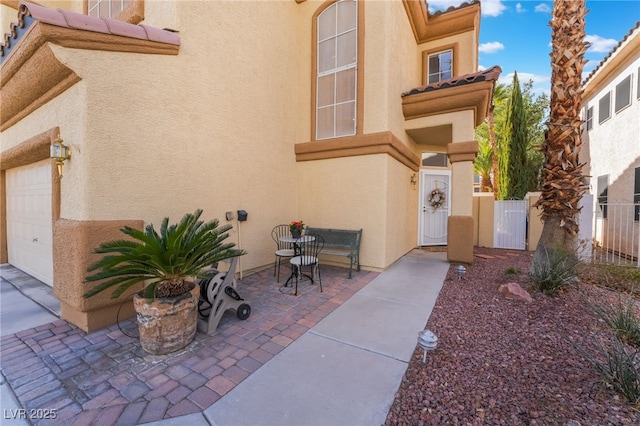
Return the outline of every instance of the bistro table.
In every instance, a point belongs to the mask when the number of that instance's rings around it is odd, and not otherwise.
[[[283,236],[279,237],[280,241],[293,244],[294,252],[294,257],[303,254],[303,249],[304,243],[310,242],[315,240],[315,237],[310,235],[304,235],[298,238],[288,235],[290,236]],[[282,287],[288,287],[291,280],[295,278],[296,274],[302,275],[310,279],[313,284],[313,278],[310,276],[301,272],[300,268],[294,268],[292,264],[292,271],[290,276]]]

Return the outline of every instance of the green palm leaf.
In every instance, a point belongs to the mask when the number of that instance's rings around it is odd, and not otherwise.
[[[88,298],[109,289],[113,289],[111,297],[118,298],[133,286],[141,282],[145,282],[144,297],[151,299],[160,295],[177,295],[187,291],[188,287],[184,285],[185,279],[207,277],[210,273],[211,266],[220,261],[245,254],[243,250],[235,249],[235,243],[224,242],[229,236],[230,225],[220,226],[217,219],[207,222],[200,220],[202,209],[192,214],[185,214],[178,224],[169,225],[169,218],[165,217],[161,223],[159,233],[151,223],[145,227],[144,231],[125,226],[120,230],[131,239],[121,239],[105,242],[93,251],[97,254],[105,254],[102,258],[90,266],[87,271],[92,273],[85,278],[86,283],[99,282],[85,292],[84,297]]]

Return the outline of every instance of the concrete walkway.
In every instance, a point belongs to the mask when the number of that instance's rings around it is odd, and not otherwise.
[[[384,422],[409,361],[416,347],[418,332],[423,330],[433,308],[449,267],[442,252],[437,254],[416,250],[403,257],[262,368],[205,411],[204,415],[211,425],[378,425]]]
[[[383,423],[416,346],[419,331],[423,330],[433,308],[449,267],[445,253],[436,253],[419,250],[413,250],[375,278],[351,297],[210,406],[200,412],[147,424],[156,425],[353,425],[370,425]],[[17,408],[5,404],[5,386],[3,386],[2,408]]]

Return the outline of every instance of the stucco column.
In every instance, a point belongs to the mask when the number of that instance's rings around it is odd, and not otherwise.
[[[451,193],[451,198],[450,202],[451,214],[448,219],[448,230],[447,245],[448,261],[471,264],[473,260],[473,243],[474,227],[472,214],[473,198],[473,183],[474,171],[473,166],[478,150],[478,142],[473,140],[468,142],[457,142],[448,144],[447,149],[449,159],[452,164]]]

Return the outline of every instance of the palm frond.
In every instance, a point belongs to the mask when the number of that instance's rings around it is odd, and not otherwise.
[[[90,266],[87,271],[96,272],[86,277],[85,282],[102,281],[83,295],[89,297],[114,287],[112,296],[117,298],[133,285],[146,280],[144,293],[146,297],[154,296],[166,283],[191,277],[198,277],[206,274],[210,267],[220,261],[245,254],[244,250],[234,249],[235,244],[224,242],[229,236],[228,231],[233,228],[229,225],[220,226],[217,219],[206,222],[199,220],[203,210],[197,210],[192,214],[186,214],[178,224],[169,225],[169,218],[163,218],[158,234],[152,224],[147,225],[143,231],[129,227],[122,227],[121,231],[133,240],[120,239],[103,243],[93,251],[97,254],[106,255]]]

